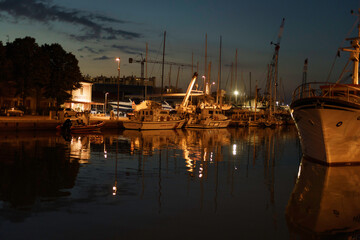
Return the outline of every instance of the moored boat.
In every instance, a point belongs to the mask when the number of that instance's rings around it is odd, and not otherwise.
[[[340,79],[335,83],[305,83],[298,87],[294,92],[291,107],[291,112],[299,133],[303,153],[306,158],[328,165],[355,164],[360,164],[360,130],[359,126],[360,120],[360,87],[358,83],[359,67],[360,37],[360,26],[358,26],[358,37],[346,39],[351,41],[351,48],[344,48],[340,50],[350,52],[350,59],[353,63],[352,84],[339,84]]]
[[[235,109],[231,111],[230,116],[231,120],[229,126],[234,127],[245,127],[248,125],[249,119],[249,110],[245,109]]]
[[[182,128],[185,122],[185,119],[182,119],[176,115],[172,115],[168,110],[163,110],[161,104],[150,100],[146,100],[139,104],[136,105],[132,115],[128,115],[130,120],[122,122],[125,129],[142,130],[149,130],[164,129],[162,130],[171,129]]]
[[[177,109],[177,113],[187,119],[185,126],[187,128],[227,128],[231,120],[221,112],[229,109],[229,107],[227,104],[224,109],[222,104],[216,103],[210,93],[206,91],[203,92],[202,99],[200,99],[196,105],[188,102],[196,80],[198,75],[194,73],[193,77],[188,87],[187,91],[181,104]],[[210,87],[207,87],[207,88],[209,92]]]
[[[95,123],[88,124],[84,124],[84,123],[78,120],[72,120],[68,119],[62,124],[57,126],[56,128],[58,131],[62,131],[74,133],[86,133],[100,131],[103,126],[104,126],[105,122],[103,121],[99,121]]]
[[[227,128],[231,120],[227,118],[224,114],[222,114],[220,109],[216,109],[202,108],[204,109],[200,109],[200,113],[191,114],[186,125],[187,128]]]

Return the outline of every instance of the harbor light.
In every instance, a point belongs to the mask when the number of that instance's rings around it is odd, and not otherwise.
[[[239,93],[236,89],[234,92],[235,98],[235,102],[237,105],[237,97]]]
[[[235,144],[233,144],[232,149],[232,153],[234,156],[237,155],[237,145]]]

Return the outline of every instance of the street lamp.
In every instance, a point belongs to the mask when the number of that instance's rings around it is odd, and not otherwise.
[[[110,93],[106,92],[105,94],[105,98],[104,109],[104,113],[106,117],[106,111],[107,99],[107,95]]]
[[[117,95],[117,121],[119,117],[119,92],[120,86],[119,88],[120,80],[120,57],[117,57],[116,60],[118,63],[118,75],[117,84],[118,88]]]
[[[206,93],[206,78],[204,74],[202,77],[202,78],[204,82],[204,88],[203,92]]]
[[[235,102],[237,106],[237,97],[239,93],[236,89],[234,92],[235,98],[236,99]]]
[[[210,95],[211,93],[211,89],[212,85],[215,85],[215,82],[213,82],[211,86],[210,84],[210,90],[209,88],[210,91]]]

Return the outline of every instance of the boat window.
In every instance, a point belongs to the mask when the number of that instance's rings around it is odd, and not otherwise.
[[[153,115],[153,111],[150,111],[150,115]]]
[[[213,114],[213,111],[209,111],[209,114]]]

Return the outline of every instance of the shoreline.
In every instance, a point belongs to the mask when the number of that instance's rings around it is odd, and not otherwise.
[[[0,131],[6,132],[17,131],[26,131],[30,130],[35,131],[56,131],[56,127],[61,123],[60,120],[52,119],[48,116],[27,116],[19,117],[9,116],[11,117],[4,116],[0,116]],[[128,119],[125,117],[119,117],[119,120],[110,120],[109,117],[101,117],[94,116],[90,117],[90,123],[100,121],[104,121],[105,125],[101,129],[123,129],[123,121],[126,121]]]

